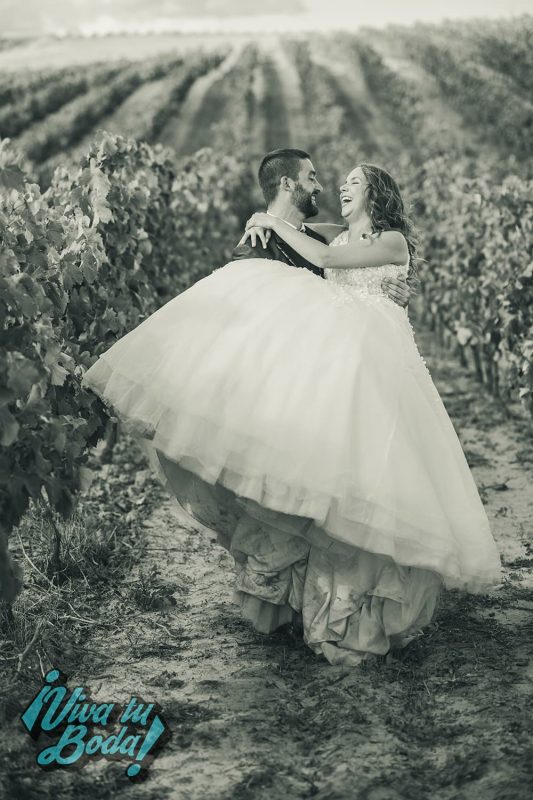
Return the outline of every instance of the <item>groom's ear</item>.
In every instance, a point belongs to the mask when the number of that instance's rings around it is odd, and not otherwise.
[[[279,183],[280,190],[287,191],[294,191],[295,185],[295,181],[291,178],[287,176],[283,176],[280,180],[280,185]]]

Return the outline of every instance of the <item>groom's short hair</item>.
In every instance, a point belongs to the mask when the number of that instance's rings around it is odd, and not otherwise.
[[[271,203],[277,196],[279,189],[279,184],[282,177],[286,176],[291,178],[296,181],[300,171],[300,160],[311,158],[309,154],[303,150],[291,148],[273,150],[264,156],[259,167],[258,174],[258,180],[267,204]]]

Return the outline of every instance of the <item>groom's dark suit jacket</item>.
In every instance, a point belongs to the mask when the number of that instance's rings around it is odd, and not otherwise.
[[[233,260],[249,258],[264,258],[281,261],[287,264],[301,268],[305,268],[322,277],[324,277],[323,269],[312,264],[301,256],[287,244],[276,234],[273,231],[265,249],[258,238],[255,248],[248,242],[237,246],[233,251],[232,256]],[[306,225],[304,232],[309,236],[325,244],[326,240],[319,234],[310,229]]]

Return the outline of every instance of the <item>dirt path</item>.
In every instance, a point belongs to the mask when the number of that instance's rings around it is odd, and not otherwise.
[[[237,64],[241,55],[244,45],[241,43],[234,46],[229,54],[218,67],[195,81],[180,109],[179,115],[170,120],[161,133],[157,140],[171,147],[180,155],[192,152],[199,148],[197,131],[203,131],[216,121],[217,115],[217,109],[209,103],[208,114],[202,116],[202,110],[205,106],[207,96],[211,89],[229,73]],[[222,109],[218,108],[218,112],[222,114]]]
[[[265,101],[266,91],[266,79],[262,63],[257,63],[254,67],[250,83],[250,92],[252,111],[250,120],[251,130],[250,142],[251,156],[259,159],[268,149],[266,145],[267,137],[267,122],[261,111]]]
[[[69,685],[88,685],[95,700],[124,702],[133,693],[159,703],[174,735],[152,766],[147,783],[131,785],[125,775],[125,763],[92,762],[81,770],[42,773],[34,766],[30,740],[22,742],[27,759],[18,762],[29,798],[61,796],[67,800],[97,796],[103,800],[259,800],[313,798],[336,800],[527,800],[533,787],[530,740],[531,718],[533,567],[531,524],[533,517],[533,443],[524,423],[507,419],[495,403],[480,395],[479,386],[424,334],[418,341],[460,436],[487,509],[507,571],[502,586],[485,596],[446,592],[434,624],[398,658],[374,658],[355,670],[331,666],[312,653],[290,630],[281,629],[271,636],[256,634],[232,603],[232,560],[208,530],[192,525],[172,500],[165,498],[145,520],[139,564],[96,614],[82,669],[69,676]],[[139,502],[154,482],[149,470],[138,470],[130,477]]]
[[[344,110],[350,131],[368,154],[393,152],[398,149],[398,140],[397,133],[391,130],[391,125],[378,108],[367,86],[355,47],[350,53],[350,59],[348,64],[344,53],[331,53],[331,47],[326,47],[325,43],[318,41],[315,48],[311,52],[311,58],[321,71],[323,80],[329,85],[332,95]]]
[[[285,146],[302,147],[307,140],[306,120],[304,112],[304,100],[300,83],[300,78],[295,65],[287,54],[287,50],[277,37],[268,37],[260,42],[266,62],[270,68],[270,80],[274,81],[278,90],[277,95],[272,102],[274,113],[270,115],[270,124],[278,118],[285,120],[287,130],[284,134],[286,141],[273,146],[280,147]],[[279,107],[275,108],[276,102]]]

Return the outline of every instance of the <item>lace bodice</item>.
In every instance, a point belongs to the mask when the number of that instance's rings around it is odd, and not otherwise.
[[[399,265],[389,264],[376,267],[345,269],[326,268],[323,272],[333,292],[333,301],[335,305],[344,306],[349,305],[354,300],[354,296],[364,298],[365,303],[387,308],[388,312],[411,338],[413,346],[411,352],[413,357],[408,362],[410,367],[418,372],[423,372],[427,377],[431,378],[426,362],[419,351],[415,339],[415,333],[409,318],[407,309],[400,306],[386,295],[381,286],[382,280],[386,277],[407,277],[409,265],[408,261],[405,265]],[[343,231],[331,242],[330,246],[342,245],[348,243],[348,231]],[[430,379],[431,390],[438,405],[442,402],[435,386]]]
[[[408,263],[404,265],[387,264],[382,266],[363,268],[345,269],[325,268],[324,273],[327,280],[360,294],[386,297],[381,286],[382,280],[387,277],[407,277]],[[348,243],[348,231],[343,231],[331,242],[330,246],[344,245]]]

